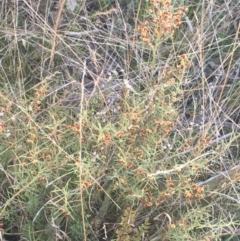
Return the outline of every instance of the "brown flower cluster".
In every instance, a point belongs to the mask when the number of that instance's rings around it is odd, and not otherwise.
[[[152,5],[147,9],[150,15],[150,19],[142,24],[138,24],[138,32],[139,30],[141,40],[150,46],[153,47],[156,42],[160,41],[164,41],[167,37],[172,37],[176,29],[178,29],[182,23],[182,19],[185,14],[188,10],[187,8],[181,7],[175,11],[170,1],[162,0],[150,0]]]
[[[45,85],[40,85],[42,86],[38,86],[38,88],[34,94],[34,97],[31,108],[30,109],[35,111],[37,112],[41,110],[41,105],[42,101],[45,97],[47,93],[47,86]]]
[[[195,184],[193,185],[192,186],[191,190],[186,190],[184,194],[185,198],[190,199],[201,199],[205,197],[204,192],[204,186],[200,187]]]

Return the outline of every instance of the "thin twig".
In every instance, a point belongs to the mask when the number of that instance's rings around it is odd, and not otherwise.
[[[84,62],[83,71],[83,73],[81,85],[81,98],[80,105],[79,124],[80,128],[79,139],[79,147],[80,145],[79,152],[79,180],[80,186],[79,184],[80,190],[79,189],[80,194],[81,210],[82,223],[84,236],[84,241],[87,241],[86,236],[87,238],[86,231],[86,227],[84,213],[83,195],[82,184],[82,174],[83,170],[82,153],[82,139],[83,135],[82,130],[82,120],[83,110],[84,92],[84,80],[86,72],[86,62]]]
[[[212,154],[212,152],[208,152],[203,154],[199,156],[198,156],[195,158],[181,165],[177,165],[173,168],[168,170],[159,171],[161,170],[155,172],[155,173],[148,174],[148,177],[151,177],[161,175],[169,174],[173,172],[181,171],[182,169],[198,159],[208,155]]]
[[[229,173],[232,173],[238,169],[240,168],[240,164],[234,167],[229,170],[228,170],[221,172],[218,174],[204,181],[198,183],[196,184],[200,187],[205,185],[209,185],[208,184],[220,179],[223,177],[227,177],[231,174]]]

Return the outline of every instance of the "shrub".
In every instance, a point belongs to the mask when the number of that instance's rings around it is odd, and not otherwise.
[[[0,31],[1,78],[0,89],[0,149],[1,161],[0,170],[1,190],[0,233],[8,240],[149,240],[237,240],[239,225],[238,208],[239,156],[238,92],[239,88],[237,59],[239,26],[235,27],[235,34],[231,35],[230,29],[235,26],[233,21],[228,21],[228,30],[218,23],[225,21],[225,14],[215,16],[217,5],[210,9],[201,2],[187,7],[177,6],[176,2],[157,0],[131,3],[124,8],[125,4],[111,1],[98,2],[60,1],[58,6],[52,5],[51,1],[43,0],[37,3],[3,1],[0,17],[4,27]],[[236,11],[236,5],[232,3],[228,17]],[[213,33],[223,37],[223,41],[215,36],[204,39]],[[213,61],[216,55],[221,62]],[[209,17],[212,23],[206,22]]]

